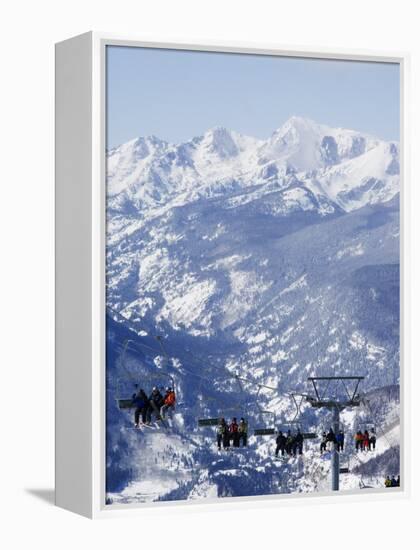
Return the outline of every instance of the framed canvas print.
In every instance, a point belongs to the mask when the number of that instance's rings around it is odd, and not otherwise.
[[[402,55],[300,50],[239,44],[172,44],[144,42],[88,33],[56,45],[56,228],[57,234],[56,504],[90,517],[112,515],[146,506],[182,503],[238,502],[266,498],[286,500],[298,496],[372,498],[372,494],[403,494],[407,489],[407,438],[405,432],[407,367],[404,356],[403,227],[407,197],[405,96],[407,58]]]

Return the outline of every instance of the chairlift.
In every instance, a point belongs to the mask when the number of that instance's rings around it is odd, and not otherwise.
[[[362,426],[359,429],[363,431],[367,430],[370,433],[375,433],[376,435],[376,424],[372,421],[366,421],[366,420],[358,424]]]
[[[209,413],[211,410],[212,416],[203,415],[201,410],[199,415],[197,410],[196,418],[198,416],[198,427],[217,426],[221,418],[228,419],[236,418],[237,420],[248,415],[243,412],[245,406],[245,402],[236,400],[232,401],[231,397],[226,397],[222,394],[217,396],[209,394],[206,390],[202,388],[202,384],[200,384],[199,394],[201,397],[201,402],[207,402],[208,406],[207,408]],[[222,402],[227,400],[228,398],[230,403],[225,404]],[[241,385],[239,385],[240,391],[243,392]]]
[[[235,413],[237,410],[237,408],[232,407],[223,409],[221,413],[217,417],[199,418],[198,421],[198,428],[213,428],[217,427],[221,425],[221,420],[224,419],[228,427],[230,422],[226,422],[227,415],[226,412],[230,411],[234,411],[234,415],[233,413],[230,418],[234,418],[238,421],[239,418],[244,418],[247,425],[248,425],[248,421],[243,417],[238,417]],[[234,445],[229,448],[235,449],[239,449],[243,450],[247,445],[238,446]]]
[[[126,409],[130,409],[134,407],[133,400],[132,398],[123,398],[121,399],[117,399],[118,406],[120,410]]]
[[[268,426],[267,424],[264,426],[260,428],[255,428],[254,431],[254,435],[257,436],[262,436],[273,435],[277,433],[276,426],[276,414],[272,411],[268,410],[264,410],[260,408],[259,413],[262,415],[266,414],[272,416],[273,420],[272,421],[272,426]]]
[[[219,425],[220,421],[221,420],[217,417],[218,418],[204,418],[198,419],[198,426],[201,427],[207,427],[211,426],[211,427]]]
[[[295,423],[284,423],[279,426],[278,429],[274,428],[258,428],[254,430],[254,435],[259,436],[277,435],[281,432],[285,434],[289,431],[292,433],[297,433],[299,430],[304,439],[314,439],[318,437],[316,433],[306,432],[301,429],[301,425],[300,421]]]
[[[333,429],[331,422],[324,422],[321,426],[322,432],[320,433],[324,432],[328,433],[330,429]],[[339,431],[343,431],[344,432],[346,428],[345,424],[341,421],[339,421]]]
[[[289,421],[284,421],[279,427],[278,431],[286,434],[289,430],[292,433],[296,433],[299,431],[302,435],[304,439],[316,439],[318,436],[318,434],[314,432],[308,432],[304,430],[303,424],[301,420],[293,420]]]
[[[373,485],[370,485],[366,484],[363,478],[363,476],[361,476],[359,482],[359,488],[362,489],[372,489],[374,488]]]
[[[228,408],[219,409],[217,417],[213,417],[201,418],[198,419],[198,427],[202,427],[215,426],[219,425],[222,418],[226,421],[226,419],[231,418],[231,419],[235,418],[237,421],[242,418],[245,418],[245,416],[236,414],[237,408],[233,407]]]
[[[287,434],[290,430],[291,434],[295,434],[299,431],[305,440],[308,439],[316,439],[318,438],[318,434],[314,432],[307,432],[302,428],[302,424],[298,422],[292,424],[290,423],[281,425],[277,433],[281,432],[280,431],[284,434]]]
[[[345,465],[339,467],[339,473],[342,474],[349,474],[350,472],[350,458],[348,458]]]
[[[254,429],[254,436],[261,436],[274,435],[277,433],[275,429],[273,428],[258,428]]]
[[[284,423],[288,426],[287,430],[293,431],[297,432],[298,430],[302,434],[304,439],[316,439],[318,435],[314,432],[308,432],[304,430],[302,421],[300,419],[302,414],[301,407],[303,402],[307,400],[307,395],[305,394],[292,393],[291,397],[296,408],[295,416],[290,420]]]
[[[130,345],[139,347],[139,344],[128,338],[124,343],[122,351],[119,360],[119,365],[125,372],[125,376],[120,375],[117,379],[116,396],[117,404],[120,410],[133,408],[134,406],[132,397],[121,396],[121,384],[127,392],[127,385],[133,386],[133,393],[137,393],[139,387],[143,387],[147,395],[150,391],[151,387],[155,386],[159,386],[163,387],[168,386],[172,388],[176,391],[174,378],[169,372],[151,371],[150,368],[143,366],[140,373],[132,373],[126,366],[126,355]]]
[[[267,422],[263,421],[264,426],[260,428],[256,428],[254,431],[254,435],[260,436],[269,435],[274,435],[276,432],[276,413],[271,410],[262,408],[259,402],[259,396],[261,389],[262,391],[262,386],[260,386],[257,391],[255,399],[255,404],[257,407],[259,415],[263,416],[264,415],[268,415],[272,417],[271,427]]]
[[[291,394],[291,397],[296,408],[295,416],[290,420],[283,421],[281,425],[277,425],[276,414],[274,411],[260,409],[260,413],[265,414],[269,414],[273,416],[273,421],[274,427],[265,427],[254,429],[254,435],[260,436],[277,435],[280,431],[286,433],[290,430],[290,432],[295,432],[300,431],[304,439],[313,439],[317,438],[317,434],[312,432],[305,432],[303,428],[302,423],[299,419],[301,412],[301,407],[303,402],[306,398],[306,395],[300,394]]]
[[[199,394],[204,402],[207,404],[207,409],[217,409],[216,416],[209,417],[202,415],[203,410],[195,411],[195,416],[198,417],[198,427],[200,428],[212,426],[216,426],[220,423],[220,419],[224,416],[221,411],[220,407],[216,407],[215,402],[219,400],[216,396],[208,394],[207,392],[202,390],[201,386],[200,384]],[[200,403],[198,401],[195,407],[199,408]],[[213,407],[210,406],[213,405]],[[203,407],[200,408],[203,409]]]
[[[133,383],[133,394],[136,394],[138,390],[142,387],[148,396],[152,387],[157,387],[161,390],[168,386],[174,388],[174,380],[171,375],[162,373],[150,373],[141,376],[141,384],[137,382]],[[116,399],[119,409],[127,409],[134,408],[133,397],[120,397],[120,378],[117,381],[117,394]]]
[[[367,419],[360,419],[355,430],[355,434],[359,431],[363,434],[366,430],[369,434],[369,438],[371,438],[373,434],[374,435],[376,439],[377,435],[376,424],[369,418]]]

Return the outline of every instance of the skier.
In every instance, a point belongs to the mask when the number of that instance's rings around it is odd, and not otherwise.
[[[360,430],[356,433],[355,437],[356,451],[362,451],[363,449],[363,435],[361,431]]]
[[[369,445],[370,438],[368,430],[365,430],[365,431],[362,437],[363,437],[362,442],[363,450],[368,451],[370,450],[370,443]]]
[[[294,438],[291,432],[291,430],[288,430],[286,440],[285,448],[288,455],[291,455],[292,453],[293,446],[294,442]]]
[[[340,430],[336,437],[337,443],[337,449],[339,452],[344,450],[344,434],[343,430]]]
[[[153,389],[148,401],[150,406],[148,410],[148,422],[152,421],[151,420],[152,411],[154,412],[157,420],[161,420],[160,411],[161,406],[162,408],[163,402],[163,397],[156,385]]]
[[[326,437],[327,442],[328,450],[332,451],[337,442],[336,439],[336,437],[332,428],[331,427]]]
[[[399,487],[400,487],[400,475],[398,475],[396,482],[396,486]]]
[[[143,389],[140,389],[137,393],[133,395],[133,404],[136,408],[135,409],[134,419],[135,427],[138,428],[139,424],[140,414],[142,417],[142,424],[146,423],[147,418],[148,400],[146,395]]]
[[[239,447],[239,435],[238,431],[239,425],[238,427],[237,419],[234,417],[229,427],[230,436],[234,447]]]
[[[176,399],[175,393],[173,389],[171,387],[167,387],[166,392],[160,412],[161,416],[164,420],[166,412],[170,411],[172,413],[175,407]]]
[[[293,455],[296,456],[297,452],[301,455],[302,455],[303,451],[303,436],[300,430],[299,428],[294,438],[293,447]]]
[[[375,450],[376,448],[376,434],[374,429],[372,429],[372,430],[369,441],[369,450]]]
[[[281,456],[284,456],[287,438],[286,437],[280,430],[276,439],[276,446],[275,455],[277,458],[280,450],[281,452]]]
[[[231,433],[230,432],[229,426],[223,419],[224,423],[223,430],[223,448],[226,449],[230,448]]]
[[[391,481],[390,487],[397,487],[397,479],[396,481],[395,476],[392,476]]]
[[[321,438],[320,451],[321,454],[327,450],[327,435],[325,431],[324,431]]]
[[[225,441],[226,433],[228,429],[226,422],[224,418],[221,418],[218,425],[217,430],[217,445],[219,450],[221,449],[222,443],[225,448]]]
[[[386,488],[392,487],[391,486],[391,480],[389,476],[387,476],[385,480],[385,484],[384,482]]]
[[[239,423],[238,430],[239,443],[238,446],[240,445],[240,441],[242,441],[242,444],[244,447],[247,446],[248,425],[244,418],[241,418]]]

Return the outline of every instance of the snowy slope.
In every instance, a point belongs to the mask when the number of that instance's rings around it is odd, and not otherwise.
[[[296,384],[303,383],[310,374],[331,374],[338,369],[346,372],[354,370],[353,363],[375,386],[394,382],[399,370],[399,267],[398,243],[399,233],[398,201],[381,206],[372,206],[315,224],[310,213],[295,215],[293,221],[283,222],[275,216],[257,211],[255,203],[238,208],[235,215],[202,203],[178,208],[168,217],[164,214],[108,250],[108,303],[146,332],[171,335],[169,346],[188,337],[194,341],[191,345],[198,355],[205,354],[208,344],[214,341],[222,354],[233,346],[240,351],[241,365],[225,356],[229,368],[255,371],[261,379]]]
[[[124,341],[127,335],[140,346],[131,351],[122,366],[121,348],[116,345],[117,354],[108,356],[107,381],[108,394],[107,407],[107,502],[118,503],[148,502],[158,500],[195,499],[199,498],[325,491],[330,491],[330,463],[328,455],[321,455],[319,451],[319,439],[305,441],[303,456],[281,461],[274,460],[275,437],[253,437],[253,429],[267,423],[249,399],[250,395],[243,395],[243,404],[234,404],[238,396],[230,395],[230,405],[237,409],[223,408],[223,400],[200,400],[204,393],[200,379],[190,373],[195,371],[202,377],[205,373],[185,349],[175,350],[182,360],[162,368],[158,349],[149,337],[137,338],[134,333],[127,333],[123,323],[108,320],[108,338],[114,342]],[[340,458],[341,466],[350,466],[350,473],[341,476],[342,490],[364,487],[382,487],[385,475],[396,475],[399,471],[399,394],[397,385],[366,393],[361,409],[348,410],[341,416],[346,437],[345,451]],[[115,401],[117,380],[123,392],[129,393],[132,388],[127,372],[131,373],[138,382],[145,384],[147,379],[144,373],[176,373],[176,385],[179,397],[177,413],[167,429],[163,427],[134,430],[132,426],[132,412],[118,410]],[[244,450],[216,451],[214,428],[197,428],[197,417],[221,415],[246,414],[250,429],[249,446]],[[308,404],[303,403],[300,417],[301,427],[318,435],[329,426],[329,416],[321,411],[316,413]],[[376,452],[355,454],[352,438],[357,429],[371,428],[373,422],[376,427],[378,439]],[[283,413],[278,414],[277,427],[281,426],[294,415],[292,402],[283,396]],[[181,367],[185,362],[188,366],[188,371]]]

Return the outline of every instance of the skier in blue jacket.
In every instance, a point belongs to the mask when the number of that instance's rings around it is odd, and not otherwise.
[[[344,433],[341,429],[338,434],[336,436],[337,445],[337,449],[339,452],[344,450]]]
[[[147,396],[143,389],[140,389],[137,393],[133,395],[133,404],[136,408],[135,409],[135,414],[134,419],[135,423],[135,427],[139,427],[139,419],[141,414],[143,423],[146,423],[147,419],[148,401]]]

